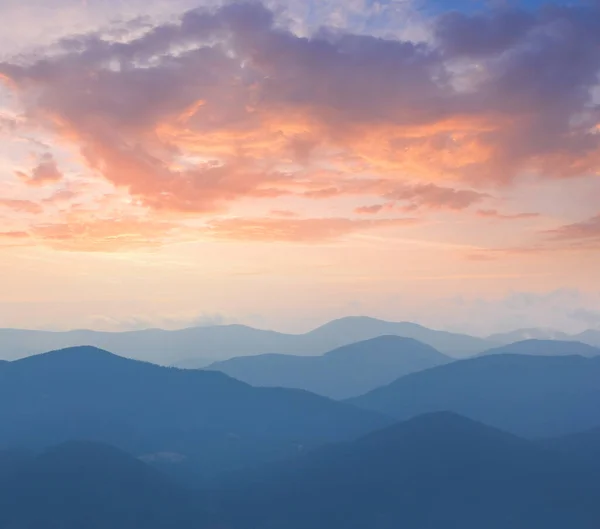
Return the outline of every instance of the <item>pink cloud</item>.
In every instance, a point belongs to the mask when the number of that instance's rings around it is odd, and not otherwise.
[[[43,244],[59,250],[93,252],[113,252],[127,250],[145,249],[159,246],[178,226],[169,223],[131,218],[115,219],[78,218],[72,217],[59,222],[38,225],[31,228],[31,236]]]
[[[40,157],[39,162],[29,175],[21,171],[17,171],[17,175],[26,183],[33,186],[42,186],[58,182],[63,179],[63,175],[60,171],[52,154],[47,153]]]
[[[599,119],[590,95],[600,69],[597,32],[589,21],[600,21],[599,6],[532,11],[491,11],[474,15],[454,13],[431,22],[435,38],[423,44],[326,30],[302,38],[286,28],[284,20],[259,3],[234,3],[212,10],[193,10],[157,27],[140,28],[127,40],[117,41],[94,34],[75,36],[56,43],[56,53],[0,63],[0,79],[18,96],[29,124],[55,136],[63,148],[74,149],[89,171],[130,195],[137,208],[179,218],[229,212],[245,199],[268,200],[289,196],[325,201],[353,195],[392,204],[402,210],[466,210],[490,198],[490,188],[513,184],[518,174],[531,173],[544,178],[564,178],[595,173],[600,165]],[[25,182],[36,186],[57,182],[63,177],[53,158],[47,154],[30,174],[19,173]],[[480,208],[478,216],[507,219],[528,218],[533,214],[506,214]],[[42,209],[40,205],[4,201],[0,206],[31,213]],[[385,209],[377,204],[356,209],[359,214],[375,214]],[[369,229],[369,224],[354,223],[352,230]]]
[[[245,196],[282,196],[295,180],[294,171],[279,172],[278,167],[288,162],[327,163],[330,151],[347,164],[359,163],[376,175],[410,175],[427,180],[464,178],[475,185],[491,182],[508,182],[522,169],[552,176],[570,176],[595,171],[600,161],[600,138],[592,130],[596,124],[587,90],[595,83],[600,60],[595,52],[596,38],[576,8],[534,13],[515,11],[516,27],[506,23],[499,12],[483,17],[456,14],[436,22],[437,41],[429,45],[358,35],[323,32],[303,39],[277,25],[273,13],[258,4],[232,4],[213,11],[189,11],[176,22],[157,27],[127,42],[111,42],[93,34],[62,41],[63,52],[28,64],[0,63],[0,72],[22,94],[30,117],[78,147],[90,167],[152,208],[201,212],[217,211]],[[446,207],[461,209],[480,198],[475,190],[445,191],[425,182],[421,188],[396,190],[401,199],[415,191],[423,206],[444,202]],[[465,59],[476,53],[482,76],[460,79],[471,87],[468,91],[457,91],[446,61]],[[326,189],[308,190],[305,197],[329,196]],[[579,61],[566,60],[565,49],[576,50]],[[588,19],[600,19],[600,9],[589,8]],[[58,176],[49,170],[40,175],[39,181]],[[176,56],[172,51],[183,46],[189,51]],[[538,46],[542,34],[552,45]],[[200,155],[207,160],[193,163],[194,155]],[[121,69],[107,68],[108,64],[121,64]],[[493,27],[489,34],[476,28]],[[578,31],[557,30],[565,26]]]
[[[600,245],[600,215],[597,215],[589,219],[576,223],[564,225],[552,230],[547,231],[546,233],[552,236],[554,239],[562,241],[570,241],[574,243],[590,243],[595,242]]]
[[[7,208],[19,213],[36,214],[41,213],[44,209],[36,202],[27,200],[15,199],[4,199],[0,198],[0,207]]]
[[[508,220],[512,220],[529,219],[534,218],[540,215],[536,213],[528,213],[526,212],[522,213],[508,214],[502,213],[495,209],[481,209],[477,210],[476,214],[481,217]]]

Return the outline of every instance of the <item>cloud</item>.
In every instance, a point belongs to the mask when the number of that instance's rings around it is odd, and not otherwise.
[[[540,215],[536,213],[526,213],[528,212],[510,214],[502,213],[495,209],[480,209],[475,213],[479,216],[485,218],[489,218],[507,220],[514,220],[529,219],[534,218]]]
[[[29,175],[21,171],[17,171],[17,175],[26,183],[33,186],[42,186],[55,183],[60,181],[63,179],[63,175],[58,168],[56,161],[51,153],[46,153],[41,156],[39,162]]]
[[[0,239],[17,240],[21,240],[29,238],[30,235],[27,232],[23,231],[9,231],[7,232],[0,232]]]
[[[170,223],[129,218],[117,219],[107,219],[81,218],[71,217],[62,222],[51,223],[34,226],[30,231],[32,237],[44,244],[59,250],[89,252],[111,252],[152,248],[160,245],[178,227]]]
[[[361,10],[355,6],[343,15],[329,5],[326,19],[333,27],[317,29],[314,23],[298,26],[301,4],[273,11],[259,3],[233,3],[210,9],[195,9],[174,17],[130,22],[111,29],[62,38],[45,51],[0,61],[0,81],[17,97],[19,125],[43,133],[64,169],[67,165],[58,153],[65,150],[84,166],[82,179],[99,177],[131,199],[132,211],[157,214],[175,223],[203,216],[208,224],[215,214],[245,217],[247,200],[267,202],[270,210],[275,199],[332,200],[351,209],[339,218],[392,211],[463,211],[478,205],[479,217],[509,220],[532,218],[532,213],[509,214],[481,207],[499,187],[513,185],[520,177],[565,178],[595,174],[600,166],[600,111],[598,96],[600,5],[549,7],[542,9],[487,9],[474,14],[450,13],[429,21],[430,39],[404,40],[395,33],[368,35],[374,28],[353,20]],[[63,179],[56,160],[47,152],[32,171],[18,173],[24,182],[38,187]],[[0,204],[22,212],[40,212],[44,199],[37,204]],[[354,197],[363,197],[365,206],[356,208]],[[71,201],[64,201],[64,208],[77,208]],[[371,5],[368,17],[379,17]],[[15,125],[7,117],[5,129]]]
[[[600,119],[590,91],[597,85],[600,7],[555,7],[535,12],[498,10],[476,15],[453,13],[433,22],[435,39],[419,43],[325,29],[303,38],[286,29],[284,22],[261,4],[233,3],[211,11],[192,10],[178,19],[118,41],[94,33],[61,40],[55,54],[27,62],[0,63],[0,72],[18,91],[29,118],[78,148],[89,168],[130,193],[149,208],[200,213],[220,211],[244,197],[279,197],[301,188],[303,176],[297,164],[338,165],[343,179],[356,170],[384,178],[465,179],[475,186],[509,182],[522,171],[563,178],[595,172],[600,164],[600,135],[595,128]],[[459,209],[479,198],[474,190],[445,195],[446,206]],[[427,183],[420,190],[423,204],[440,191]]]
[[[355,209],[355,213],[361,215],[371,215],[379,213],[385,209],[391,209],[393,206],[393,204],[377,204],[369,206],[362,206]]]
[[[568,224],[546,232],[545,232],[556,240],[562,241],[583,242],[595,242],[600,243],[600,215],[595,216],[582,222]]]
[[[292,211],[288,210],[272,210],[269,212],[269,216],[276,217],[292,218],[300,216],[298,214]]]
[[[465,209],[474,204],[483,200],[489,196],[489,195],[471,190],[449,188],[431,184],[417,184],[415,185],[397,185],[394,190],[387,193],[385,197],[389,199],[409,202],[411,207],[417,208],[422,206],[437,209],[441,209],[445,208],[453,210],[460,210]]]
[[[578,333],[590,327],[598,327],[597,310],[600,303],[600,291],[582,291],[575,289],[560,289],[547,292],[512,292],[505,296],[493,299],[459,297],[453,300],[441,300],[436,304],[443,314],[446,321],[454,319],[453,328],[466,332],[484,333],[505,332],[517,329],[538,328],[547,328],[572,333]]]
[[[231,218],[212,221],[208,227],[208,233],[217,238],[248,241],[313,243],[328,242],[353,233],[370,230],[407,226],[414,224],[417,220],[410,218],[397,218],[369,220],[361,219],[335,218],[310,218],[288,219],[266,218]]]
[[[576,308],[568,313],[569,317],[573,319],[581,322],[591,327],[600,327],[600,310],[592,310],[585,308]]]
[[[38,214],[42,212],[43,208],[37,203],[33,201],[17,199],[12,199],[0,198],[0,208],[7,208],[19,213],[34,214]]]

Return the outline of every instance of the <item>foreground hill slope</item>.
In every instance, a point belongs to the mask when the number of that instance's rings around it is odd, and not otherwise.
[[[579,356],[557,357],[540,357],[524,355],[491,355],[455,362],[403,377],[389,385],[372,391],[349,402],[367,409],[379,411],[402,420],[424,413],[448,410],[525,437],[549,437],[578,432],[600,424],[600,357],[584,358]]]
[[[9,363],[0,370],[0,446],[44,447],[72,439],[89,439],[113,444],[134,454],[176,453],[192,459],[202,468],[218,471],[296,453],[299,449],[357,436],[389,423],[383,416],[303,391],[271,388],[256,388],[216,372],[167,368],[122,358],[91,346],[56,351]]]
[[[233,526],[250,528],[293,529],[393,529],[400,527],[415,529],[441,529],[451,527],[466,529],[565,529],[596,529],[600,514],[600,489],[595,475],[563,458],[516,437],[450,413],[438,413],[419,417],[372,434],[354,442],[324,448],[288,464],[257,474],[242,486],[230,492],[224,503]]]
[[[600,425],[588,430],[564,436],[543,440],[543,445],[549,448],[560,451],[580,460],[583,464],[600,469]]]
[[[36,457],[23,461],[0,481],[0,527],[25,529],[165,529],[176,527],[182,529],[207,529],[214,526],[199,505],[199,501],[190,494],[172,483],[163,475],[136,459],[108,445],[85,442],[71,442],[51,449]]]
[[[322,356],[266,355],[235,358],[213,364],[206,369],[219,371],[255,386],[299,388],[336,399],[350,398],[387,384],[403,375],[443,364],[449,363],[452,359],[429,346],[412,339],[395,336],[382,336],[336,349]]]

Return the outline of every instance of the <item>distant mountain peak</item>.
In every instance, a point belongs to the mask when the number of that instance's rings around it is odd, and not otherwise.
[[[62,358],[71,360],[82,359],[119,359],[125,361],[133,361],[100,348],[88,345],[83,345],[59,349],[36,355],[19,360],[16,362],[24,362],[29,360],[33,361],[37,359],[46,359],[50,358],[57,359]]]
[[[600,356],[600,348],[595,347],[578,341],[557,340],[549,339],[526,339],[484,351],[480,356],[486,356],[502,354],[515,354],[535,356],[578,356],[591,357]]]

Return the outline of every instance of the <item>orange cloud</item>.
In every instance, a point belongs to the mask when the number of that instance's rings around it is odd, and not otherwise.
[[[211,222],[208,227],[208,233],[217,238],[251,241],[316,243],[332,241],[340,237],[367,230],[371,230],[407,226],[414,224],[418,221],[412,218],[380,219],[373,220],[338,218],[311,218],[289,219],[261,218],[231,218]]]
[[[178,227],[174,224],[136,219],[78,219],[72,217],[63,222],[36,226],[31,229],[31,236],[41,242],[58,250],[96,252],[110,252],[141,249],[159,246]]]
[[[10,231],[8,232],[0,232],[0,239],[8,239],[12,240],[19,239],[26,239],[30,237],[29,233],[28,233],[24,231]]]
[[[376,214],[387,208],[391,206],[388,204],[376,204],[369,206],[362,206],[355,209],[355,213],[361,215],[369,215]]]
[[[286,29],[283,21],[261,4],[234,3],[212,10],[193,10],[162,26],[141,28],[118,44],[108,37],[82,35],[56,43],[57,54],[0,62],[0,79],[19,96],[28,124],[55,135],[61,146],[75,150],[89,171],[130,196],[132,205],[124,215],[152,212],[177,223],[183,219],[231,212],[246,199],[267,200],[289,196],[311,200],[334,200],[344,204],[343,197],[362,197],[367,205],[353,210],[362,216],[389,210],[466,210],[487,201],[495,185],[510,185],[520,173],[532,173],[547,178],[579,176],[597,173],[600,166],[600,136],[591,95],[600,66],[594,43],[597,37],[575,8],[545,12],[514,11],[529,30],[509,33],[500,12],[442,17],[432,23],[435,38],[423,44],[326,30],[303,38]],[[29,174],[19,173],[24,182],[35,186],[58,182],[63,176],[49,153]],[[276,240],[280,231],[296,229],[302,238],[310,219],[284,224],[277,219],[272,226],[257,221],[245,230]],[[99,246],[109,246],[102,228],[37,232],[45,240],[86,239],[98,236]],[[318,235],[320,224],[341,235],[373,227],[364,220],[318,221],[312,229]],[[40,204],[5,199],[0,205],[20,212],[41,212]],[[490,209],[478,209],[478,217],[522,220],[535,214],[506,214]],[[213,233],[242,229],[231,220],[211,224]],[[146,232],[131,235],[132,247],[147,242]],[[600,19],[600,8],[589,8],[588,19]],[[285,218],[278,203],[271,216]],[[110,228],[114,238],[124,226],[117,224]],[[545,34],[552,45],[538,40]],[[265,235],[271,226],[275,235]]]
[[[31,201],[27,200],[13,199],[0,199],[0,207],[7,208],[20,213],[35,214],[41,213],[43,209],[38,203]]]
[[[351,187],[349,174],[394,181],[421,180],[424,187],[398,191],[404,201],[407,192],[417,192],[416,206],[435,207],[441,201],[436,180],[465,180],[476,187],[509,182],[520,172],[537,172],[551,177],[581,175],[597,171],[600,164],[600,136],[593,130],[598,121],[589,113],[589,92],[600,64],[588,41],[593,36],[574,10],[532,15],[529,24],[539,29],[500,39],[504,26],[485,36],[477,32],[478,23],[495,27],[497,14],[490,13],[485,21],[465,15],[436,22],[440,38],[424,45],[352,34],[321,33],[304,39],[282,28],[272,12],[259,4],[234,4],[211,11],[189,11],[177,22],[154,28],[118,44],[101,38],[75,37],[66,43],[62,53],[26,64],[0,63],[0,74],[21,96],[30,119],[50,129],[79,150],[89,168],[130,193],[145,206],[156,209],[200,213],[223,211],[244,197],[275,197],[297,192],[308,198],[330,197]],[[341,181],[332,186],[314,189],[307,181],[305,168],[337,170]],[[444,207],[460,209],[482,197],[474,190],[457,191],[443,196]],[[451,72],[449,61],[462,61],[477,55],[478,76]],[[49,166],[30,177],[31,183],[59,179]],[[567,35],[554,30],[562,18],[580,29]],[[551,35],[553,46],[538,46],[535,40],[541,34]],[[560,49],[569,49],[582,58],[575,66]],[[531,61],[545,68],[539,71],[529,67]],[[466,35],[472,35],[480,44],[476,48]],[[118,70],[105,67],[112,63],[123,65]],[[186,53],[174,53],[184,45]],[[600,17],[594,9],[589,16]]]
[[[292,211],[288,210],[271,210],[269,213],[270,216],[275,217],[293,218],[299,216],[298,214]]]

